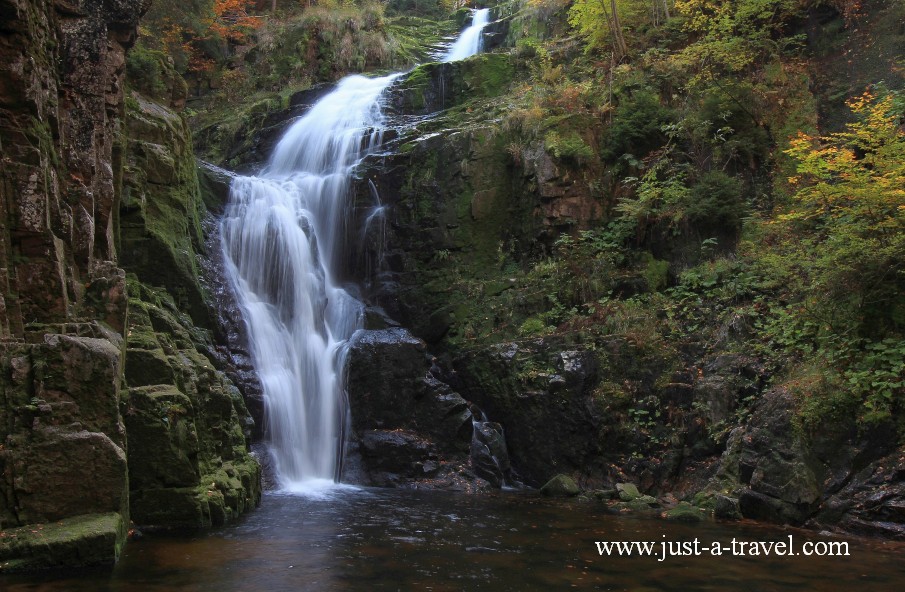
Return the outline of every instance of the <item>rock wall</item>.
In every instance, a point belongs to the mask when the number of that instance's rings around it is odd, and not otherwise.
[[[386,102],[390,117],[400,124],[397,136],[390,136],[386,153],[375,155],[364,163],[356,201],[358,219],[351,228],[362,228],[373,209],[375,189],[383,205],[389,206],[380,224],[370,224],[361,251],[349,265],[365,272],[367,296],[434,348],[463,343],[477,333],[492,333],[500,322],[494,315],[474,310],[474,298],[449,288],[455,281],[470,282],[487,292],[503,293],[512,286],[504,268],[542,256],[564,230],[584,229],[604,218],[604,199],[590,185],[598,163],[579,163],[554,156],[542,133],[519,129],[507,123],[509,94],[520,78],[530,74],[515,53],[481,54],[463,62],[425,64],[413,70],[390,88]],[[583,128],[589,137],[595,132],[593,122],[571,118],[555,125]]]
[[[260,464],[249,454],[247,446],[255,424],[238,389],[222,370],[230,367],[229,359],[212,340],[213,315],[207,304],[213,299],[201,277],[201,266],[208,267],[202,220],[206,214],[193,155],[191,135],[181,115],[134,92],[127,99],[122,196],[120,204],[120,262],[130,274],[128,281],[129,313],[127,318],[122,412],[129,441],[128,452],[131,520],[141,528],[201,528],[226,523],[260,503]]]
[[[196,254],[204,249],[202,226],[204,207],[199,198],[199,187],[189,130],[183,118],[176,112],[132,92],[126,99],[124,154],[121,201],[119,208],[118,252],[120,265],[136,274],[147,284],[165,287],[175,299],[180,308],[188,313],[195,324],[209,328],[213,327],[206,301],[206,294],[199,280],[200,272]]]
[[[93,300],[86,297],[94,278],[103,277],[110,270],[103,262],[115,260],[115,221],[117,208],[123,80],[126,48],[134,41],[137,22],[143,10],[142,2],[125,0],[118,2],[90,0],[72,4],[44,1],[4,0],[0,5],[3,32],[0,102],[2,112],[3,156],[0,186],[4,243],[1,252],[3,274],[4,336],[22,337],[28,324],[61,322],[92,313]]]
[[[471,454],[475,420],[471,404],[444,382],[439,368],[431,363],[425,344],[400,327],[360,331],[353,339],[349,349],[348,386],[350,401],[353,448],[344,478],[379,486],[408,487],[470,491],[485,489],[494,481],[494,471],[482,472],[475,464],[476,456]],[[495,475],[496,487],[500,485],[503,475]]]
[[[131,520],[140,527],[197,528],[224,524],[259,504],[261,471],[257,461],[248,454],[247,440],[254,425],[239,391],[223,373],[214,367],[214,346],[207,332],[196,327],[166,291],[145,286],[134,280],[129,283],[130,308],[125,366],[125,377],[129,388],[123,395],[123,416],[129,440],[128,454]]]
[[[7,0],[0,2],[0,114],[0,304],[2,411],[0,465],[3,471],[0,521],[7,534],[0,548],[4,568],[115,561],[123,542],[128,522],[128,485],[125,431],[119,411],[121,391],[123,339],[126,317],[125,276],[115,265],[116,215],[118,208],[125,53],[134,40],[143,4],[137,1],[106,2],[90,0],[75,3]],[[17,526],[53,522],[37,536]],[[41,549],[44,537],[60,543]]]
[[[207,332],[197,329],[181,308],[203,324],[207,317],[195,261],[202,212],[188,133],[179,116],[132,96],[128,127],[124,115],[125,53],[134,41],[139,18],[148,5],[146,0],[82,0],[78,1],[0,0],[0,383],[0,571],[115,562],[125,541],[131,515],[143,525],[171,527],[219,524],[258,503],[260,469],[246,449],[247,413],[233,385],[212,366],[217,357]],[[141,282],[173,291],[175,299]],[[139,276],[128,281],[122,265]]]

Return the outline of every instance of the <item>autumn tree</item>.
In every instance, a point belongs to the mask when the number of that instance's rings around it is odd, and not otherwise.
[[[820,294],[823,309],[847,311],[847,330],[857,334],[876,334],[891,326],[905,327],[905,306],[901,297],[905,290],[905,130],[901,127],[902,114],[893,95],[878,98],[868,92],[848,103],[858,120],[847,125],[844,131],[821,136],[799,133],[786,152],[797,161],[796,175],[789,180],[795,190],[787,211],[778,218],[778,223],[788,225],[792,236],[807,236],[811,242],[808,250],[817,254],[808,273],[813,289]]]
[[[248,7],[253,4],[255,0],[214,0],[212,11],[213,15],[209,22],[209,31],[227,41],[239,43],[244,41],[248,33],[260,27],[262,21],[257,17],[248,14]]]
[[[847,125],[844,131],[817,137],[800,132],[791,142],[787,153],[797,160],[797,175],[789,180],[798,188],[790,211],[782,217],[787,220],[819,220],[827,227],[856,224],[865,231],[883,234],[901,231],[905,213],[905,132],[900,126],[900,118],[894,107],[894,99],[891,94],[879,99],[870,93],[866,93],[847,103],[859,120]]]
[[[694,41],[675,55],[674,63],[697,72],[693,80],[711,80],[722,75],[735,75],[779,52],[776,39],[783,38],[780,33],[799,12],[803,4],[798,0],[738,0],[731,2],[719,0],[675,0],[675,13],[684,20],[683,28],[694,37]]]

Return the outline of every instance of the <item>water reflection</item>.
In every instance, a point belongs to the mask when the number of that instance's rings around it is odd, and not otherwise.
[[[24,576],[0,578],[0,590],[19,591],[210,591],[476,590],[511,591],[572,589],[645,591],[728,590],[896,590],[905,587],[903,545],[850,539],[850,557],[668,557],[662,562],[650,557],[599,556],[594,541],[624,541],[702,541],[780,541],[792,534],[798,546],[808,539],[826,539],[805,532],[755,526],[688,524],[608,515],[602,506],[572,502],[553,502],[521,493],[486,497],[370,489],[344,489],[311,497],[268,494],[261,508],[235,526],[191,538],[148,536],[128,544],[121,561],[113,571],[82,572],[59,578]]]

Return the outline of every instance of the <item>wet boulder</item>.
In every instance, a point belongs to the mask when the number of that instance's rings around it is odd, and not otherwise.
[[[358,450],[360,459],[352,458],[348,464],[360,468],[365,480],[375,485],[451,489],[470,491],[502,486],[511,472],[502,426],[488,421],[475,421],[471,405],[446,382],[450,377],[427,352],[424,342],[398,326],[383,329],[359,331],[353,338],[349,349],[348,378],[353,444],[352,451]]]
[[[486,480],[496,487],[501,487],[511,479],[511,467],[502,426],[498,423],[486,421],[475,421],[473,427],[473,437],[470,452],[470,458],[473,469],[478,476]]]
[[[424,342],[414,337],[406,330],[397,327],[380,330],[358,332],[350,344],[348,389],[350,397],[353,430],[360,435],[370,429],[405,429],[415,431],[433,439],[447,452],[466,452],[470,444],[472,432],[472,415],[467,402],[449,386],[431,373],[431,361],[425,350]]]
[[[543,495],[549,497],[574,497],[580,493],[580,488],[570,476],[563,474],[558,474],[551,479],[541,487],[540,492]]]
[[[749,423],[745,426],[737,428],[731,433],[716,479],[737,484],[735,488],[742,517],[781,523],[802,524],[818,510],[822,496],[822,465],[814,456],[803,435],[795,425],[795,403],[792,395],[780,388],[767,393],[756,407]]]

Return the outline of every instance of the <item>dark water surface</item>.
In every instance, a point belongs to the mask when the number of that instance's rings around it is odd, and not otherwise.
[[[735,590],[769,591],[800,590],[837,591],[866,590],[905,590],[905,545],[823,536],[812,533],[751,525],[705,523],[681,524],[659,520],[608,515],[601,504],[544,500],[533,494],[502,494],[492,497],[392,490],[361,489],[340,491],[315,497],[267,494],[261,507],[238,524],[194,537],[146,536],[128,543],[120,563],[113,569],[41,576],[0,576],[0,590],[11,592],[32,591],[266,591],[425,590],[442,591],[479,590],[508,591],[581,589],[642,591]],[[698,541],[709,548],[715,540],[729,548],[732,541],[788,542],[790,534],[799,553],[805,541],[848,541],[850,556],[837,557],[713,556],[668,557],[659,562],[661,541]],[[655,541],[656,557],[600,556],[594,541]]]

